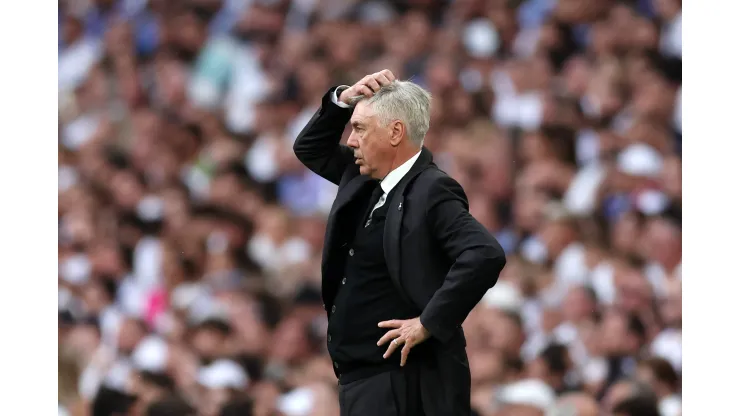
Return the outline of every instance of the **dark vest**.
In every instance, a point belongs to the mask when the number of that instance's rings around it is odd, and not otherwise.
[[[395,187],[389,194],[384,205],[375,210],[369,222],[370,204],[374,206],[376,201],[371,201],[369,196],[364,197],[365,204],[358,204],[366,215],[356,215],[356,229],[354,237],[346,248],[345,272],[341,279],[334,303],[330,312],[327,337],[328,349],[338,375],[352,373],[359,374],[358,379],[387,370],[394,366],[398,369],[401,347],[392,356],[385,360],[382,356],[389,345],[377,346],[378,341],[388,330],[384,328],[378,328],[377,324],[384,320],[413,318],[418,315],[403,299],[392,282],[386,263],[383,246],[384,223]]]

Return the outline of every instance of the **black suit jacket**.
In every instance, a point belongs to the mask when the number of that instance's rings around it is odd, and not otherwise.
[[[410,171],[398,184],[390,201],[384,233],[384,251],[391,278],[404,299],[419,311],[422,324],[433,336],[425,342],[433,344],[434,358],[422,364],[422,394],[427,415],[470,415],[470,375],[461,325],[472,309],[495,283],[505,264],[504,252],[493,236],[469,214],[467,199],[462,187],[434,164],[431,152],[424,148]],[[353,150],[339,142],[353,110],[339,107],[331,101],[332,89],[324,96],[321,107],[300,134],[294,144],[294,151],[299,160],[312,171],[340,187],[328,218],[322,261],[322,293],[326,309],[330,310],[342,275],[348,240],[340,225],[344,209],[371,178],[359,174],[359,167],[354,163]]]

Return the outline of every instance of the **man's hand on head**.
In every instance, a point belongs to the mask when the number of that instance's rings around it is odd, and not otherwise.
[[[398,346],[403,345],[401,356],[401,366],[405,365],[410,350],[415,346],[423,342],[430,337],[430,333],[421,323],[419,317],[406,320],[393,320],[380,322],[378,326],[382,328],[392,328],[378,341],[377,345],[379,346],[391,341],[389,346],[383,357],[386,359],[391,356]]]
[[[354,104],[352,101],[355,97],[360,96],[371,97],[384,86],[388,85],[397,79],[395,76],[388,68],[373,74],[367,75],[350,87],[344,90],[339,97],[339,100],[345,104],[350,105]]]

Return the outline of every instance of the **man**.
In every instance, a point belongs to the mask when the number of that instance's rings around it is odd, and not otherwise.
[[[648,397],[640,396],[636,396],[624,400],[616,404],[612,412],[612,416],[660,416],[660,413],[656,404],[655,401]]]
[[[563,413],[552,413],[559,414],[577,416],[598,416],[600,412],[598,404],[595,399],[586,393],[578,392],[571,393],[567,393],[559,398],[557,408]]]
[[[645,384],[650,386],[657,397],[658,403],[658,408],[662,416],[678,416],[681,411],[681,398],[678,393],[680,388],[680,378],[671,364],[665,359],[655,357],[651,357],[639,363],[637,369],[636,378]]]
[[[430,94],[411,82],[397,81],[391,71],[384,70],[365,77],[354,85],[333,88],[323,98],[322,105],[295,141],[294,150],[299,160],[315,173],[340,187],[329,215],[322,258],[322,295],[329,318],[327,345],[339,382],[341,415],[470,415],[470,375],[461,323],[487,290],[494,285],[505,263],[504,251],[491,234],[469,214],[466,196],[460,185],[437,167],[422,142],[429,127]],[[348,121],[353,128],[346,145],[339,144]]]

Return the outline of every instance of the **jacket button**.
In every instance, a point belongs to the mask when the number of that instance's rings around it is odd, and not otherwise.
[[[334,313],[336,309],[336,307],[334,304],[331,309],[331,312]]]
[[[350,249],[349,251],[349,255],[352,256],[354,255],[354,249]]]
[[[347,281],[346,277],[344,277],[341,282],[342,285],[346,284],[346,279]]]
[[[331,342],[331,335],[328,335],[327,340],[329,342]]]

